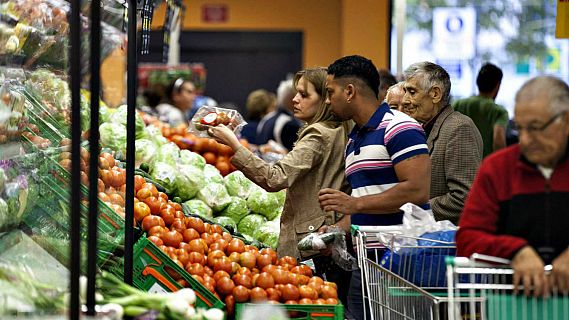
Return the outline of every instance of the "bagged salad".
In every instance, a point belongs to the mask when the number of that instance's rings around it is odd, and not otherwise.
[[[191,120],[188,131],[199,137],[206,138],[211,138],[207,131],[210,128],[223,124],[229,128],[237,135],[241,132],[242,129],[247,123],[238,111],[231,109],[222,108],[205,106],[199,109]]]

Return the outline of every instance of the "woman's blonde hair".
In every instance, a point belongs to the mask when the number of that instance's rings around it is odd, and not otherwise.
[[[330,110],[330,106],[325,103],[327,95],[326,84],[327,68],[321,67],[315,67],[302,70],[297,72],[292,80],[296,89],[296,87],[301,78],[304,78],[305,92],[307,89],[308,83],[311,83],[320,97],[320,105],[314,117],[309,121],[300,129],[299,134],[309,125],[320,122],[326,122],[330,125],[335,127],[341,125],[344,127],[347,135],[352,126],[350,121],[342,121],[335,116]]]

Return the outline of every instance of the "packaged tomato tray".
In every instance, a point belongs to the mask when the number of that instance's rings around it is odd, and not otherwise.
[[[209,138],[208,129],[222,124],[230,128],[237,136],[241,131],[242,129],[247,123],[238,111],[232,109],[204,106],[198,110],[190,122],[190,125],[188,131],[199,137]]]

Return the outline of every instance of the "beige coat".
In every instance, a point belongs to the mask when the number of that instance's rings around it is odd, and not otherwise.
[[[317,231],[321,226],[335,224],[340,217],[331,212],[325,212],[320,208],[318,198],[318,191],[323,188],[332,188],[349,193],[349,187],[345,179],[344,154],[346,134],[341,125],[320,122],[308,126],[301,134],[294,148],[280,161],[273,165],[268,164],[248,151],[243,147],[238,150],[232,159],[232,163],[250,179],[266,190],[273,192],[288,188],[287,194],[281,219],[279,243],[277,250],[280,256],[288,255],[299,258],[310,256],[317,252],[299,254],[297,247],[298,241],[311,232]]]

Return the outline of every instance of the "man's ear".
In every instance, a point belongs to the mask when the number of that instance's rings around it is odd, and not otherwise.
[[[430,91],[429,94],[431,96],[433,103],[439,103],[442,99],[442,91],[440,87],[438,86],[433,86]]]
[[[352,100],[355,96],[356,92],[356,88],[354,84],[350,83],[348,83],[347,85],[346,83],[345,89],[346,97],[348,100]]]

